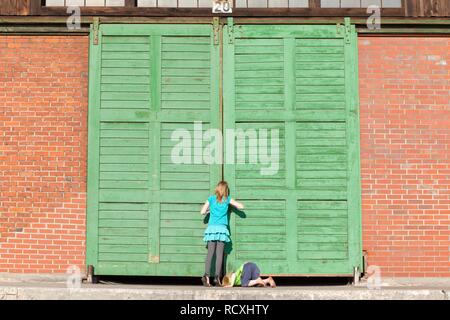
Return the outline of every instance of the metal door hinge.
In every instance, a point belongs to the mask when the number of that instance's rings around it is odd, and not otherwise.
[[[351,40],[351,29],[350,18],[346,17],[345,19],[344,17],[345,27],[345,33],[344,38],[345,36],[345,42],[346,44],[350,44],[351,43],[350,38]]]
[[[234,24],[232,16],[227,18],[228,30],[228,41],[230,44],[234,43]]]
[[[99,39],[99,32],[100,18],[98,17],[94,17],[93,20],[93,43],[94,45],[98,45]]]
[[[219,44],[220,38],[219,40],[220,35],[219,34],[220,30],[219,17],[213,17],[213,29],[214,45],[219,45]]]
[[[336,25],[336,31],[337,35],[341,35],[341,33],[342,29],[341,31],[342,26],[340,22],[339,21]]]

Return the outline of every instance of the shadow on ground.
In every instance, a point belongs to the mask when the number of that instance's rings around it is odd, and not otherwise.
[[[99,283],[108,284],[133,285],[165,285],[188,286],[192,286],[201,285],[200,277],[166,277],[144,276],[146,277],[138,276],[102,276],[98,278]],[[344,277],[274,277],[278,287],[279,286],[285,287],[294,286],[339,286],[351,284],[351,279]]]

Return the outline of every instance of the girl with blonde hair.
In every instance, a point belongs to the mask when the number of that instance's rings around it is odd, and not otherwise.
[[[211,286],[209,279],[212,260],[214,253],[216,254],[215,269],[214,285],[219,286],[221,285],[220,278],[222,271],[223,258],[225,243],[230,242],[231,241],[228,226],[228,214],[229,204],[239,209],[243,209],[244,206],[230,197],[228,185],[226,181],[220,181],[215,188],[215,194],[210,196],[204,204],[200,213],[204,216],[209,209],[210,214],[208,226],[205,231],[203,240],[207,243],[208,252],[205,263],[205,273],[202,279],[203,286]]]

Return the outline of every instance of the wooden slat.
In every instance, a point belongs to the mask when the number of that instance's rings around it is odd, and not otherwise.
[[[141,202],[139,203],[147,202],[149,198],[148,192],[144,189],[100,189],[99,198],[101,202]]]
[[[148,211],[127,211],[123,210],[117,211],[112,211],[100,210],[99,213],[99,219],[116,219],[120,221],[124,219],[141,220],[146,220],[148,215]],[[146,221],[142,223],[146,223],[148,221]]]
[[[147,245],[129,244],[100,244],[99,247],[99,252],[102,253],[124,253],[122,254],[131,253],[147,253],[148,249],[147,250]]]
[[[106,44],[147,44],[150,42],[149,41],[148,37],[144,36],[105,36],[103,39],[103,43]],[[120,52],[121,51],[129,49],[125,46],[124,46],[120,48]],[[146,57],[148,57],[148,52],[145,52]]]
[[[101,218],[99,221],[99,227],[108,228],[135,228],[142,227],[144,221],[140,220],[132,220],[127,218],[125,219],[120,220],[116,219],[107,219]]]
[[[111,211],[124,211],[128,210],[133,211],[147,211],[148,209],[148,204],[142,203],[101,203],[99,204],[99,208],[100,210]]]
[[[343,251],[338,251],[335,250],[331,251],[300,251],[298,252],[298,256],[299,260],[306,260],[304,259],[311,260],[319,259],[322,260],[344,260],[348,259],[348,255],[347,252]]]
[[[0,7],[0,15],[16,15],[17,13],[17,0],[2,0]]]
[[[162,255],[169,254],[170,254],[176,255],[181,254],[204,255],[206,251],[205,246],[204,244],[194,245],[190,245],[185,244],[181,245],[161,245],[160,251]],[[196,258],[195,261],[199,261]]]
[[[149,151],[148,147],[123,146],[117,147],[102,147],[104,146],[100,147],[100,154],[103,155],[147,155]]]
[[[186,37],[188,36],[182,37],[169,36],[166,36],[162,37],[161,42],[164,44],[196,44],[209,45],[210,43],[210,38],[208,37],[199,37],[201,36],[193,37]],[[209,51],[207,55],[209,59]],[[165,53],[164,58],[166,58],[166,54]]]
[[[99,252],[99,261],[108,261],[113,262],[117,261],[132,262],[144,262],[148,261],[148,253],[107,253]]]
[[[147,229],[146,227],[138,228],[122,228],[116,227],[118,228],[99,228],[99,236],[128,236],[143,237],[147,235]]]
[[[101,180],[99,185],[101,189],[144,189],[148,188],[149,183],[146,181],[125,181]]]
[[[195,245],[205,247],[205,243],[203,241],[201,237],[184,237],[178,236],[170,237],[164,236],[166,237],[161,237],[160,244],[163,245],[175,245],[173,246],[182,245]]]
[[[205,197],[208,193],[209,187],[209,183],[195,181],[172,181],[162,180],[161,183],[161,189],[166,190],[191,190],[189,191],[197,190],[204,191]]]
[[[101,181],[114,180],[120,180],[139,181],[148,181],[149,177],[149,174],[145,172],[129,172],[125,171],[125,172],[103,171],[104,172],[100,172],[100,179]]]
[[[344,252],[348,251],[348,244],[345,242],[331,242],[329,243],[301,243],[298,247],[302,250],[300,251],[314,251],[318,252],[323,251]]]
[[[103,147],[141,147],[148,146],[148,141],[147,139],[137,138],[113,138],[109,137],[107,138],[101,138],[100,141],[100,146]]]
[[[285,243],[286,241],[286,236],[282,234],[237,234],[233,236],[237,243]]]
[[[347,235],[331,235],[317,234],[313,235],[309,234],[310,235],[299,234],[298,237],[298,242],[301,243],[315,243],[346,242],[347,240]]]
[[[242,259],[247,260],[261,261],[264,260],[285,260],[287,255],[285,251],[267,251],[269,250],[261,251],[242,251],[240,250],[236,252],[236,258],[240,260]]]
[[[16,14],[19,15],[28,15],[30,12],[30,0],[16,0]]]
[[[160,263],[176,262],[186,264],[195,263],[199,263],[203,262],[204,264],[205,257],[204,253],[202,254],[184,254],[162,253],[160,256]]]
[[[99,244],[102,245],[147,245],[147,237],[145,236],[119,236],[121,237],[113,236],[100,236],[99,239]]]
[[[105,51],[107,52],[102,52],[102,60],[106,62],[110,60],[119,60],[123,59],[130,60],[143,60],[148,59],[149,55],[148,56],[148,52],[135,52],[123,51],[117,52]]]
[[[176,228],[197,229],[203,229],[204,225],[202,220],[199,216],[198,220],[169,220],[161,219],[160,224],[162,228]]]
[[[173,236],[182,237],[195,237],[202,238],[203,236],[204,228],[192,229],[187,229],[167,228],[161,228],[160,235],[162,237],[175,237]]]

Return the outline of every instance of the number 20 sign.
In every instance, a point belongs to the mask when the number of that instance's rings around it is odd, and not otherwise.
[[[213,0],[212,14],[213,13],[232,13],[232,7],[228,0]]]

